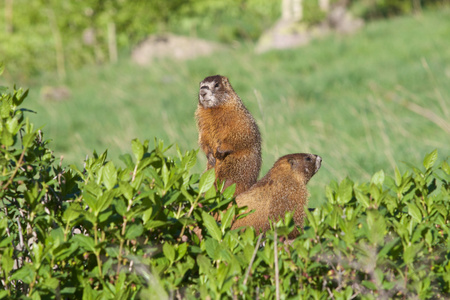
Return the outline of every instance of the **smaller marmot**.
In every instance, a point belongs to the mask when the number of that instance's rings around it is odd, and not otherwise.
[[[224,188],[236,183],[235,196],[247,190],[257,181],[262,163],[261,148],[261,136],[256,122],[232,87],[227,77],[216,75],[207,77],[200,83],[198,107],[195,114],[199,133],[199,145],[206,155],[207,159],[207,169],[215,168],[215,178],[225,182]]]
[[[239,207],[244,206],[248,207],[247,212],[254,210],[254,212],[245,217],[234,222],[232,229],[244,226],[252,226],[258,231],[264,232],[270,229],[270,224],[269,220],[277,221],[281,218],[284,218],[286,212],[290,211],[294,212],[293,218],[296,225],[302,227],[305,213],[304,210],[307,203],[308,191],[306,185],[313,175],[319,170],[322,161],[321,157],[313,154],[299,153],[284,156],[278,159],[274,165],[265,176],[247,191],[236,198],[236,202]],[[292,239],[298,236],[300,232],[296,229],[287,236]]]

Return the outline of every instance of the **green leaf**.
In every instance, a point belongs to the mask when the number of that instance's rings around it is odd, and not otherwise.
[[[132,151],[137,161],[141,161],[143,157],[144,153],[144,147],[139,140],[140,139],[133,139],[132,142]]]
[[[401,186],[402,182],[402,175],[401,175],[399,170],[396,165],[395,170],[395,183],[397,187]]]
[[[236,186],[236,184],[233,184],[228,187],[227,187],[223,193],[224,198],[229,199],[233,197],[235,192]]]
[[[56,258],[60,261],[72,256],[74,252],[78,251],[79,250],[79,246],[75,243],[63,243],[55,249],[54,249],[53,253],[55,258]]]
[[[120,155],[119,158],[123,163],[124,161],[124,163],[127,168],[134,169],[134,167],[135,167],[130,154],[122,154],[124,155]]]
[[[21,105],[24,100],[28,95],[29,91],[28,89],[24,92],[22,94],[22,89],[19,89],[20,93],[19,91],[17,95],[20,97],[13,97],[13,103],[16,107]]]
[[[446,174],[450,175],[450,166],[445,160],[442,164],[442,169]]]
[[[382,243],[385,237],[386,233],[386,223],[384,218],[382,214],[375,210],[371,211],[367,211],[367,224],[370,232],[368,236],[369,240],[374,244],[378,244]]]
[[[92,211],[97,211],[97,197],[100,197],[102,192],[100,187],[93,182],[91,181],[86,185],[84,186],[83,195],[83,199]]]
[[[13,253],[13,248],[11,247],[6,249],[5,249],[1,257],[1,264],[2,270],[4,273],[5,274],[9,274],[9,272],[13,270],[14,265],[14,261],[12,257]],[[5,239],[7,240],[11,240],[12,238],[11,236],[9,239]]]
[[[184,257],[185,254],[187,253],[188,245],[187,243],[183,243],[179,245],[178,244],[177,253],[177,257],[176,259],[177,261]]]
[[[164,200],[163,204],[166,206],[171,204],[176,201],[181,194],[181,191],[177,191],[175,192],[171,192],[170,194],[166,194],[165,198],[164,196]]]
[[[60,291],[61,295],[67,295],[74,296],[72,295],[76,292],[76,288],[74,287],[65,287]]]
[[[375,184],[376,185],[381,185],[383,184],[385,179],[385,175],[383,170],[381,170],[376,173],[375,173],[371,179],[371,183]]]
[[[313,228],[315,232],[317,232],[318,226],[316,220],[314,216],[309,210],[310,209],[306,209],[305,212],[306,216],[309,221],[309,225]]]
[[[0,290],[0,299],[6,298],[8,295],[8,291],[4,290]]]
[[[211,236],[218,241],[220,241],[222,238],[222,234],[217,224],[215,219],[210,215],[202,211],[202,217],[204,224],[208,231]]]
[[[216,278],[218,286],[221,290],[221,292],[225,292],[222,289],[223,287],[229,272],[230,266],[226,264],[220,264],[215,278]],[[225,289],[228,289],[228,286],[225,286]],[[228,283],[231,283],[232,285],[232,281]]]
[[[427,231],[427,233],[425,235],[425,240],[427,243],[427,244],[431,246],[433,241],[433,236],[431,232],[432,231]]]
[[[143,228],[142,224],[132,224],[128,226],[127,226],[125,235],[126,239],[132,240],[135,239],[143,233]]]
[[[353,187],[352,188],[353,183],[347,178],[345,178],[341,183],[339,186],[337,197],[337,202],[340,204],[345,204],[347,203],[352,199],[352,195]]]
[[[97,199],[97,209],[93,210],[95,216],[97,216],[102,212],[108,209],[109,209],[110,206],[114,198],[117,193],[117,190],[111,190],[107,191]]]
[[[9,119],[7,120],[5,126],[6,124],[6,128],[11,134],[15,135],[19,129],[20,127],[19,128],[18,116],[13,117],[15,118]]]
[[[95,300],[99,298],[100,298],[99,292],[91,288],[90,284],[85,284],[83,291],[82,300]]]
[[[400,242],[400,238],[396,238],[391,241],[385,244],[383,248],[381,248],[381,249],[377,255],[378,259],[383,258],[388,255],[388,254],[394,246],[395,246]]]
[[[142,220],[144,225],[148,222],[153,215],[153,208],[151,207],[147,209],[143,212],[142,216]]]
[[[4,119],[8,118],[9,117],[12,110],[9,101],[3,101],[1,102],[0,113],[0,117]]]
[[[197,151],[188,151],[184,157],[183,158],[182,165],[184,165],[184,169],[188,171],[189,170],[193,168],[196,163],[197,159]]]
[[[24,148],[28,148],[31,144],[35,138],[36,134],[36,133],[32,132],[34,133],[28,133],[24,135],[22,140],[23,146]]]
[[[11,275],[11,280],[20,280],[27,284],[30,284],[33,280],[35,275],[35,271],[34,270],[30,264],[26,264],[19,269]]]
[[[44,251],[44,246],[42,243],[38,242],[39,243],[34,243],[32,246],[32,252],[34,257],[35,263],[35,268],[37,269],[39,268],[43,257]]]
[[[169,259],[170,263],[172,264],[174,262],[175,258],[175,251],[174,247],[167,242],[163,244],[163,252],[166,258]]]
[[[211,271],[211,268],[213,268],[212,263],[206,256],[202,255],[198,255],[197,258],[197,263],[199,267],[201,273],[208,275],[210,275]]]
[[[377,289],[376,285],[372,282],[365,280],[363,280],[362,283],[362,285],[366,287],[371,290],[377,290]]]
[[[9,147],[9,146],[13,145],[14,141],[13,139],[13,135],[8,131],[7,130],[3,130],[3,134],[1,138],[2,138],[2,143],[5,147]]]
[[[403,254],[405,264],[410,264],[417,260],[417,255],[420,251],[423,246],[423,242],[422,242],[418,244],[409,244],[405,246]]]
[[[201,194],[209,190],[213,185],[215,181],[215,170],[213,169],[211,169],[202,174],[202,175],[200,179],[199,186],[199,194]]]
[[[93,238],[89,236],[86,236],[82,234],[78,234],[74,236],[73,236],[72,240],[79,244],[80,247],[87,251],[94,252],[95,250],[95,244]]]
[[[235,215],[235,206],[231,206],[223,215],[221,219],[221,223],[222,234],[225,234],[225,229],[229,228],[231,225],[231,223]]]
[[[134,191],[133,187],[127,182],[123,181],[119,183],[119,188],[123,196],[128,200],[132,199],[134,196]]]
[[[207,190],[206,191],[204,194],[204,198],[207,199],[212,199],[216,197],[217,195],[218,197],[218,192],[215,187],[214,185],[210,185],[212,186]]]
[[[355,196],[359,203],[360,202],[364,207],[368,208],[370,205],[369,197],[364,193],[360,190],[359,189],[355,189]]]
[[[121,216],[125,216],[127,212],[127,205],[126,205],[124,200],[122,199],[116,199],[114,202],[114,207],[117,213]]]
[[[213,260],[218,260],[219,258],[219,254],[217,250],[219,249],[220,250],[219,246],[219,242],[216,240],[215,239],[207,238],[204,243],[205,250],[209,257]]]
[[[422,214],[420,210],[417,206],[417,205],[413,203],[409,203],[407,204],[408,208],[408,213],[415,221],[419,223],[422,222]]]
[[[59,280],[56,278],[52,277],[50,278],[46,278],[44,282],[43,283],[44,286],[50,290],[55,290],[57,289],[59,284]]]
[[[327,185],[325,189],[325,191],[326,197],[331,204],[335,204],[336,202],[335,196],[335,192],[334,191],[330,185]]]
[[[169,180],[169,172],[167,166],[165,162],[164,161],[161,169],[161,176],[163,181],[164,187],[167,187],[167,184]]]
[[[428,170],[429,169],[434,165],[436,161],[438,156],[438,152],[436,148],[434,151],[425,156],[423,163],[424,167]]]
[[[113,162],[111,161],[102,167],[102,173],[103,183],[107,189],[108,190],[109,190],[113,189],[116,184],[117,180],[117,174],[116,169]]]

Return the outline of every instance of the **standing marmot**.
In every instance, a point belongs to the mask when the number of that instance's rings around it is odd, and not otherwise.
[[[249,189],[257,180],[260,170],[262,161],[261,156],[261,136],[257,125],[254,119],[232,87],[227,78],[219,75],[207,77],[200,83],[199,100],[196,116],[199,133],[199,145],[205,153],[207,158],[207,169],[215,168],[216,179],[225,180],[225,188],[236,182],[235,196]]]
[[[286,211],[294,211],[294,221],[297,226],[303,227],[304,209],[307,204],[308,191],[306,185],[311,178],[319,169],[322,161],[321,157],[313,154],[299,153],[284,156],[279,159],[264,177],[260,180],[249,190],[236,198],[237,206],[248,206],[247,212],[254,209],[255,211],[247,216],[238,220],[233,224],[232,229],[244,226],[252,226],[258,231],[264,232],[270,229],[270,225],[269,220],[279,221],[280,217],[284,218]],[[289,234],[289,239],[293,239],[300,234],[296,229]]]

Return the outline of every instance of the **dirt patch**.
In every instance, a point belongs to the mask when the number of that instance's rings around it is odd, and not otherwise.
[[[172,58],[180,60],[184,60],[196,58],[196,57],[209,55],[218,50],[225,48],[223,45],[216,43],[200,39],[189,37],[173,35],[174,34],[166,34],[164,35],[154,35],[149,37],[134,48],[131,55],[133,61],[140,65],[150,65],[155,58]]]
[[[364,24],[363,20],[353,17],[344,6],[337,5],[330,10],[325,20],[319,24],[314,26],[308,26],[304,23],[293,20],[280,20],[270,29],[261,36],[256,47],[256,52],[261,53],[273,49],[283,49],[299,47],[307,44],[313,39],[327,34],[331,32],[335,32],[341,34],[350,34],[355,32],[363,26]]]

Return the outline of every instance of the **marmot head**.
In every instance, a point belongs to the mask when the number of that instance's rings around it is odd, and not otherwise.
[[[321,165],[322,159],[320,156],[314,154],[304,153],[298,153],[286,155],[280,158],[274,165],[273,169],[278,168],[282,168],[287,174],[291,174],[296,180],[301,181],[306,184],[319,169]]]
[[[200,84],[199,99],[199,104],[205,108],[209,108],[217,106],[226,102],[231,97],[230,91],[234,92],[229,81],[227,77],[218,75],[206,77]]]

